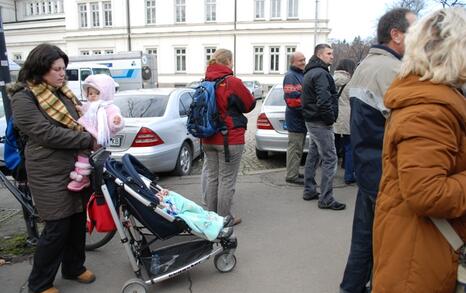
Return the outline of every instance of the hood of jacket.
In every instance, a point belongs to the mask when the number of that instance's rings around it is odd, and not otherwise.
[[[348,83],[351,78],[351,75],[347,72],[343,70],[336,70],[334,73],[335,86],[340,87]]]
[[[216,63],[214,64],[208,65],[207,69],[206,70],[205,79],[208,80],[213,80],[221,78],[227,75],[232,75],[233,73],[232,69],[226,66],[221,64]]]
[[[22,90],[28,86],[24,83],[22,82],[13,82],[8,84],[7,83],[6,88],[7,94],[11,97],[17,92],[21,91]]]
[[[420,104],[439,104],[448,107],[463,124],[465,127],[466,115],[466,98],[455,88],[445,85],[435,84],[429,81],[419,81],[420,76],[411,75],[403,79],[396,79],[386,93],[384,98],[386,107],[393,110]]]
[[[112,77],[108,75],[104,74],[94,74],[96,75],[91,75],[87,77],[83,83],[83,90],[87,98],[87,91],[89,87],[97,89],[100,93],[100,99],[104,101],[111,101],[114,99],[115,89],[115,83]]]
[[[328,67],[330,66],[316,56],[314,56],[316,55],[312,56],[305,68],[304,73],[305,73],[314,68],[322,68],[328,72],[329,71]]]

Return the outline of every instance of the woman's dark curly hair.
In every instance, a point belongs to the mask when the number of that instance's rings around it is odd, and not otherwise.
[[[38,84],[43,82],[43,77],[51,68],[53,64],[56,60],[62,58],[64,61],[66,67],[69,61],[68,56],[58,47],[54,45],[43,43],[34,48],[29,54],[20,71],[18,75],[18,82],[31,82],[34,84]]]

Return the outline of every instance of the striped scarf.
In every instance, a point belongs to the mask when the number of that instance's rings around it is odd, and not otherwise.
[[[65,85],[59,88],[58,89],[49,85],[44,82],[36,85],[31,83],[27,83],[29,88],[37,99],[38,102],[41,107],[50,117],[68,128],[79,131],[83,131],[83,128],[71,115],[64,104],[54,93],[54,92],[58,90],[62,92],[66,98],[70,99],[75,106],[79,105],[76,97],[69,88]]]

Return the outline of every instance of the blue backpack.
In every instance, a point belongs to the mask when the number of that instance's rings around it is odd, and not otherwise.
[[[11,171],[12,175],[16,180],[21,182],[26,180],[25,162],[24,155],[24,148],[27,142],[27,138],[20,135],[19,131],[15,127],[11,116],[7,122],[5,134],[4,155],[4,159],[6,167]]]
[[[217,108],[215,91],[219,83],[220,83],[229,75],[227,75],[219,79],[212,81],[203,80],[201,84],[195,88],[195,90],[188,114],[187,127],[188,132],[195,137],[200,138],[207,138],[212,136],[219,132],[224,136],[225,156],[229,163],[228,144],[227,137],[228,131],[225,124],[220,115]]]

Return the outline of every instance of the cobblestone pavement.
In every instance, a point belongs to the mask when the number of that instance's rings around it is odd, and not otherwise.
[[[256,158],[255,151],[255,136],[257,116],[259,115],[262,104],[262,100],[258,100],[255,108],[252,112],[247,114],[246,116],[248,119],[248,128],[246,134],[246,141],[245,150],[243,154],[240,166],[239,174],[246,174],[255,171],[279,168],[286,168],[286,157],[285,153],[275,153],[265,160],[260,160]],[[203,163],[202,159],[198,159],[193,162],[193,167],[191,175],[197,175],[201,174],[202,165]]]

